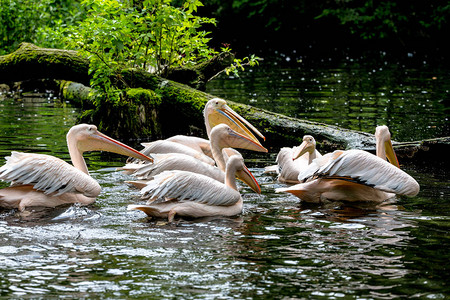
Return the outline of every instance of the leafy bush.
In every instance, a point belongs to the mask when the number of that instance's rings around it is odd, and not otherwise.
[[[122,93],[120,87],[127,87],[127,83],[120,77],[120,71],[124,68],[142,68],[164,77],[169,69],[175,67],[187,67],[210,58],[218,53],[207,45],[210,40],[207,32],[200,28],[206,24],[215,24],[215,19],[197,16],[193,15],[202,4],[199,0],[186,0],[178,6],[171,6],[172,0],[144,0],[138,3],[130,1],[104,0],[82,0],[81,4],[87,13],[86,18],[74,26],[60,27],[53,31],[49,28],[44,29],[48,37],[53,36],[59,39],[64,39],[68,48],[79,50],[90,62],[91,86],[100,91],[110,100],[114,102],[120,101]],[[236,64],[242,67],[239,60]],[[232,71],[236,72],[234,65]]]
[[[63,23],[70,25],[82,18],[84,13],[77,1],[69,0],[0,0],[0,55],[8,53],[16,49],[21,42],[31,42],[40,45],[50,46],[46,43],[47,35],[39,33],[40,28],[55,28]],[[61,47],[61,42],[56,44]]]
[[[137,68],[149,71],[163,77],[167,75],[168,70],[175,67],[188,67],[206,60],[218,53],[207,45],[210,40],[209,33],[202,28],[206,25],[216,26],[216,19],[196,16],[197,8],[203,5],[199,0],[178,0],[176,6],[172,0],[83,0],[79,2],[71,0],[2,0],[0,14],[4,25],[1,32],[4,45],[0,45],[5,52],[10,52],[14,46],[12,42],[16,44],[27,41],[46,47],[63,48],[76,50],[90,61],[91,87],[98,91],[96,105],[105,99],[115,104],[122,100],[123,90],[129,86],[119,74],[125,68]],[[237,74],[247,64],[257,64],[257,58],[253,56],[250,58],[236,59],[227,71]],[[231,51],[227,46],[222,51]]]

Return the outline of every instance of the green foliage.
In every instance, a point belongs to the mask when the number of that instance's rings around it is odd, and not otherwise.
[[[231,72],[232,73],[237,77],[239,77],[239,70],[243,71],[246,69],[243,67],[248,65],[251,66],[259,65],[259,62],[260,58],[254,55],[249,56],[251,57],[246,57],[241,59],[239,58],[235,58],[233,62],[229,67],[225,69],[225,71],[228,76]],[[227,47],[229,46],[226,46],[220,49],[224,52],[229,52],[232,50]]]
[[[212,6],[220,20],[224,20],[228,17],[237,22],[245,22],[245,18],[249,20],[250,25],[267,30],[274,31],[285,31],[294,27],[298,27],[298,25],[308,23],[312,20],[311,16],[315,16],[320,12],[319,8],[322,7],[324,1],[313,1],[285,0],[281,1],[277,0],[235,0],[231,1],[211,0],[204,0],[205,6]]]
[[[314,37],[314,30],[319,34],[323,28],[340,33],[347,32],[362,39],[385,40],[392,39],[413,41],[422,38],[442,39],[448,29],[448,21],[450,14],[450,1],[434,0],[425,1],[421,0],[397,1],[383,0],[379,1],[369,0],[333,0],[329,1],[285,0],[281,1],[273,0],[234,0],[230,1],[210,0],[204,0],[205,5],[212,7],[222,22],[228,18],[232,19],[230,23],[240,22],[240,27],[253,26],[257,28],[265,28],[275,32],[312,32]]]
[[[215,24],[215,20],[193,15],[202,4],[197,0],[184,1],[179,7],[172,6],[170,0],[144,0],[134,6],[133,1],[101,0],[83,0],[81,3],[87,12],[86,18],[75,26],[60,27],[59,37],[64,38],[69,48],[76,49],[90,60],[90,73],[92,77],[91,86],[103,92],[107,99],[116,102],[121,100],[121,87],[128,87],[119,74],[122,68],[143,68],[164,77],[169,68],[192,65],[206,59],[217,53],[206,45],[209,41],[208,32],[201,30],[201,26],[205,24]]]
[[[198,0],[80,0],[1,0],[0,5],[0,54],[13,51],[21,41],[28,41],[44,47],[74,49],[89,60],[90,85],[95,89],[94,104],[99,107],[102,102],[107,101],[114,105],[121,105],[126,97],[124,92],[129,86],[121,75],[122,70],[137,68],[152,72],[163,77],[167,75],[169,69],[177,67],[189,67],[211,58],[218,53],[207,45],[210,40],[209,33],[202,29],[207,25],[216,26],[215,19],[196,16],[198,8],[204,5]],[[236,59],[227,72],[237,73],[247,64],[255,65],[256,58]]]
[[[450,12],[450,5],[448,2],[434,1],[377,1],[369,0],[365,1],[349,0],[343,1],[339,0],[335,0],[333,4],[324,8],[321,15],[316,18],[333,17],[337,18],[341,23],[350,30],[352,34],[357,34],[364,39],[374,39],[397,38],[404,39],[409,38],[426,37],[432,35],[433,31],[437,31],[447,24],[447,18]]]
[[[397,32],[397,26],[398,22],[407,21],[406,16],[402,15],[398,15],[394,13],[397,5],[395,2],[382,2],[375,6],[372,1],[367,1],[361,6],[352,6],[356,3],[351,3],[351,1],[347,1],[344,5],[341,6],[344,2],[335,2],[340,6],[333,9],[328,8],[323,10],[322,14],[317,18],[324,17],[333,16],[338,18],[342,24],[348,26],[352,34],[359,34],[363,39],[380,38],[385,38],[390,32],[394,33]],[[367,30],[369,28],[372,30]]]
[[[62,23],[67,24],[73,24],[83,16],[83,11],[77,1],[69,0],[0,0],[0,55],[8,53],[16,49],[21,42],[31,42],[35,44],[49,46],[46,42],[47,36],[43,31],[39,31],[43,28],[53,28],[61,25]],[[58,46],[62,45],[59,42]]]

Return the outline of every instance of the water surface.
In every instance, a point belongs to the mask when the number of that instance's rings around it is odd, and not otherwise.
[[[118,155],[92,152],[85,155],[91,174],[102,186],[102,192],[95,204],[85,207],[74,205],[48,209],[35,209],[21,214],[14,210],[0,210],[0,298],[46,298],[53,297],[80,298],[217,299],[250,299],[254,298],[285,299],[375,299],[417,298],[446,299],[449,295],[449,247],[450,191],[447,170],[422,170],[413,166],[406,169],[421,184],[421,192],[414,198],[400,197],[395,203],[381,207],[357,207],[334,203],[319,205],[304,205],[294,196],[274,193],[274,188],[283,186],[272,177],[263,173],[263,167],[273,163],[276,153],[254,155],[245,151],[246,162],[263,188],[259,196],[246,187],[241,187],[245,207],[242,215],[234,217],[191,220],[180,219],[172,224],[159,220],[148,220],[142,212],[125,210],[127,205],[141,202],[137,191],[123,182],[132,178],[114,170],[126,160]],[[65,141],[65,133],[76,121],[79,110],[48,95],[44,98],[22,97],[0,97],[0,165],[11,150],[51,154],[69,161]]]
[[[258,66],[248,68],[237,77],[223,73],[207,85],[207,92],[227,99],[302,119],[336,125],[346,128],[373,133],[376,125],[388,125],[396,141],[411,141],[450,135],[449,117],[450,101],[450,70],[432,59],[418,57],[411,52],[401,59],[392,59],[385,51],[362,56],[346,55],[326,58],[312,54],[303,54],[293,51],[286,53],[266,53]]]

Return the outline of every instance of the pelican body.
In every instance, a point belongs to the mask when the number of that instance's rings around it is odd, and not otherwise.
[[[223,149],[231,147],[264,152],[268,150],[247,137],[235,131],[225,124],[220,124],[211,129],[211,151],[217,166],[212,166],[191,156],[186,155],[179,153],[174,153],[166,155],[156,156],[154,164],[147,164],[136,170],[133,174],[140,179],[151,179],[156,175],[168,170],[182,170],[202,174],[213,178],[223,183],[225,178],[226,157],[229,155],[240,155],[240,153],[234,150],[225,150]],[[147,182],[143,181],[131,181],[129,182],[140,188]]]
[[[194,136],[178,135],[176,135],[166,139],[168,141],[178,143],[184,145],[193,149],[211,158],[213,158],[211,151],[210,141],[206,139]],[[209,133],[208,131],[208,135],[209,137]]]
[[[79,124],[71,128],[67,135],[68,148],[73,166],[58,158],[48,155],[17,152],[13,151],[10,156],[6,158],[6,164],[0,167],[0,180],[11,182],[11,186],[0,190],[0,207],[9,208],[17,208],[22,211],[27,207],[34,206],[54,207],[60,205],[70,203],[80,203],[85,205],[93,203],[101,191],[100,185],[89,175],[87,167],[83,157],[83,152],[90,151],[107,151],[138,158],[142,160],[152,161],[152,159],[134,149],[99,132],[95,125]]]
[[[153,142],[145,143],[141,144],[145,147],[141,151],[144,155],[159,154],[176,153],[180,153],[194,157],[194,158],[210,165],[214,165],[215,163],[213,159],[203,153],[196,150],[184,144],[180,144],[180,143],[167,140],[158,140]],[[140,160],[133,157],[133,159],[128,159],[127,162],[128,164],[133,163],[142,163],[138,161]]]
[[[270,166],[266,167],[266,173],[275,172],[278,176],[278,181],[288,183],[299,183],[298,178],[299,173],[307,167],[314,159],[322,156],[316,149],[316,143],[314,138],[310,135],[305,135],[300,146],[291,148],[287,147],[281,148],[277,156],[276,161],[277,165]]]
[[[134,159],[127,160],[127,164],[121,168],[125,173],[136,175],[140,180],[128,182],[141,189],[146,183],[146,179],[152,179],[154,175],[158,174],[166,170],[185,170],[207,175],[212,177],[222,182],[224,181],[225,162],[222,150],[227,147],[233,147],[263,152],[267,152],[255,136],[265,139],[261,133],[247,121],[228,106],[224,99],[215,98],[208,101],[203,111],[206,130],[209,140],[191,136],[177,135],[170,138],[149,143],[143,143],[145,148],[141,151],[143,154],[158,157],[155,164],[144,164]],[[221,134],[217,129],[216,134],[213,134],[215,127],[220,127],[224,124],[229,125],[227,130],[221,128]],[[213,167],[215,163],[220,169]],[[191,156],[192,158],[185,157],[187,155]],[[167,155],[158,155],[162,153]]]
[[[244,136],[263,147],[255,136],[256,135],[265,140],[265,137],[253,126],[246,120],[227,105],[225,100],[218,98],[214,98],[207,102],[203,111],[205,126],[208,139],[205,139],[193,136],[178,135],[159,141],[148,143],[142,143],[145,148],[141,151],[147,155],[154,153],[167,153],[171,152],[182,153],[196,157],[196,158],[213,165],[214,163],[210,141],[212,129],[217,125],[224,123],[238,133]],[[129,159],[126,163],[133,163],[137,160]],[[177,148],[174,144],[178,144]]]
[[[149,199],[146,205],[129,205],[127,210],[143,210],[148,216],[168,218],[169,222],[173,221],[175,215],[198,218],[198,217],[219,216],[233,216],[242,212],[243,202],[242,198],[237,188],[235,176],[245,179],[253,189],[260,193],[260,189],[258,183],[249,170],[245,167],[243,158],[233,154],[227,161],[224,184],[205,175],[184,171],[166,171],[156,176],[141,190],[141,194],[144,199]]]
[[[298,180],[302,183],[288,187],[276,189],[276,192],[289,192],[306,202],[320,203],[326,200],[349,201],[360,201],[380,203],[397,195],[416,196],[421,188],[416,180],[400,169],[390,138],[390,134],[387,126],[378,126],[375,133],[376,141],[376,156],[368,152],[360,150],[334,151],[314,160],[304,171],[300,172]]]

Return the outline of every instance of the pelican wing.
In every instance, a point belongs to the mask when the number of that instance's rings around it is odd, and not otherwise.
[[[304,171],[300,173],[298,178],[300,182],[304,182],[309,181],[315,178],[333,178],[347,180],[351,180],[387,192],[412,196],[416,195],[419,191],[419,185],[410,175],[386,161],[370,153],[360,150],[350,150],[346,151],[335,151],[313,161]]]
[[[0,168],[0,179],[4,181],[10,182],[14,185],[32,185],[34,189],[42,191],[46,194],[57,193],[54,195],[60,195],[68,192],[81,193],[88,197],[96,197],[100,192],[100,187],[98,183],[88,175],[77,169],[59,158],[43,154],[34,154],[18,152],[13,151],[9,157],[6,157],[6,164]]]
[[[211,165],[215,164],[214,160],[201,152],[197,151],[190,147],[176,142],[165,140],[158,140],[153,142],[147,143],[141,143],[145,148],[139,151],[145,155],[149,155],[153,153],[182,153],[193,157]],[[127,163],[136,162],[136,159],[130,158],[127,161]]]
[[[176,142],[184,145],[190,147],[195,150],[203,153],[208,156],[212,158],[211,148],[210,141],[206,139],[198,137],[193,136],[177,135],[173,136],[166,139],[168,141]]]
[[[279,174],[279,170],[278,165],[268,165],[270,166],[266,166],[264,170],[264,174]]]
[[[128,163],[121,167],[116,168],[116,170],[122,171],[126,174],[130,175],[134,173],[143,167],[147,165],[148,164],[133,162],[135,163]]]
[[[210,165],[199,160],[191,156],[183,154],[176,154],[172,155],[168,155],[162,158],[155,161],[155,163],[145,165],[140,168],[134,173],[138,178],[143,179],[152,179],[156,175],[161,173],[165,171],[174,170],[179,170],[188,171],[205,175],[221,182],[224,182],[224,172],[218,168]]]
[[[279,152],[276,159],[277,165],[277,172],[279,175],[278,179],[283,182],[292,182],[290,183],[298,182],[298,176],[300,171],[305,169],[308,165],[309,154],[308,152],[304,154],[300,157],[294,160],[293,159],[293,155],[295,148],[282,147]]]
[[[220,182],[204,175],[185,171],[166,171],[158,175],[141,190],[141,194],[144,199],[149,199],[149,203],[161,199],[167,200],[176,199],[180,201],[193,201],[209,205],[218,205],[225,206],[232,205],[240,200],[240,194],[236,191]]]
[[[277,157],[277,162],[279,167],[279,171],[282,177],[296,180],[300,171],[306,168],[308,164],[309,153],[305,153],[300,157],[294,160],[292,159],[294,148],[282,148],[279,153]]]

